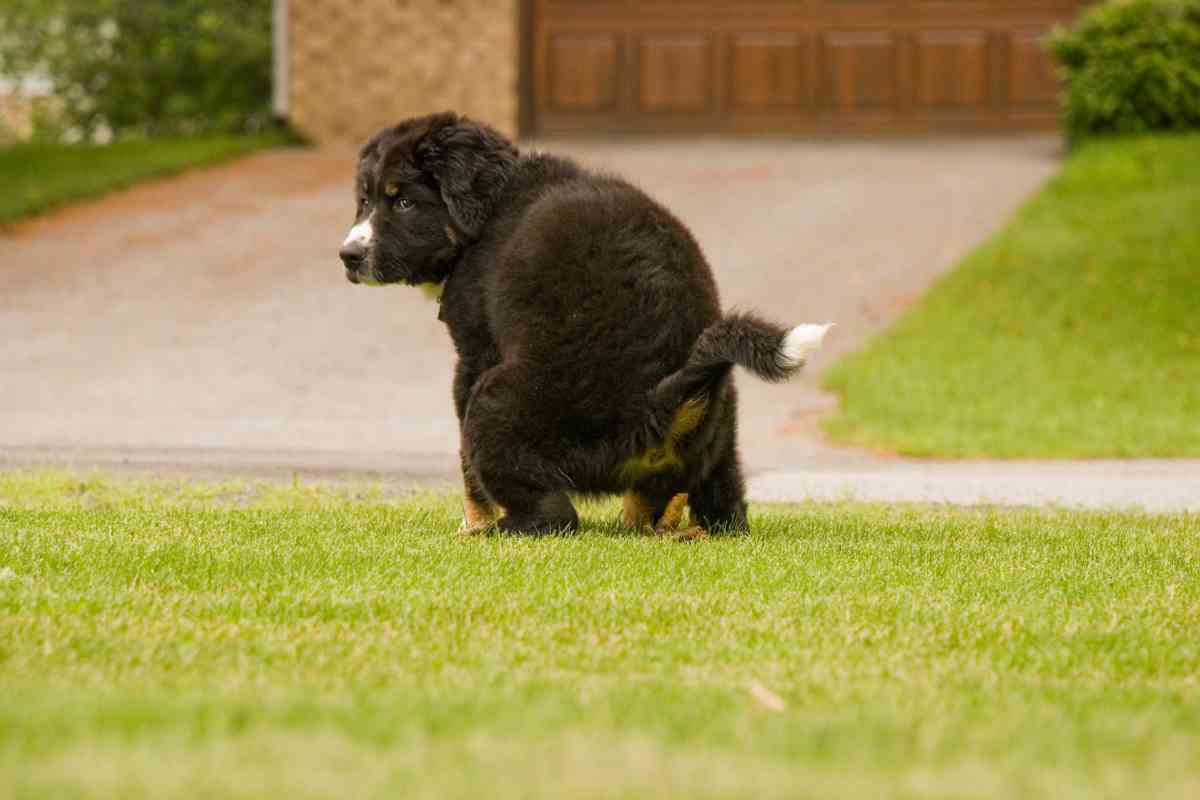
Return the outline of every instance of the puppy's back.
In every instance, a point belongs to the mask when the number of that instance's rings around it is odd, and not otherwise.
[[[685,361],[694,342],[706,327],[721,318],[717,290],[709,268],[694,237],[674,216],[638,189],[620,179],[578,169],[544,185],[512,225],[504,251],[489,279],[489,316],[502,357],[535,363],[549,391],[588,414],[618,414]]]

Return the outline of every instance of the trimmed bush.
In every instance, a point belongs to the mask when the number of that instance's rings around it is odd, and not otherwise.
[[[38,120],[40,132],[53,138],[98,138],[256,131],[270,122],[271,66],[271,1],[259,0],[6,0],[0,14],[0,72],[16,78],[34,75],[49,82],[51,96]]]
[[[1123,133],[1200,128],[1200,0],[1111,0],[1086,12],[1072,28],[1054,31],[1049,47],[1061,66],[1066,83],[1063,111],[1066,128],[1072,139],[1096,133]]]

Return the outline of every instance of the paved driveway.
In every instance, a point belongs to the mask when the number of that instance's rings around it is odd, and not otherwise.
[[[0,448],[7,463],[49,461],[177,467],[192,472],[377,472],[433,478],[455,474],[456,426],[450,404],[451,349],[432,304],[417,290],[356,288],[345,281],[335,255],[351,216],[351,152],[279,151],[141,188],[38,220],[0,236]],[[715,140],[543,144],[633,178],[693,227],[717,274],[726,306],[754,307],[783,322],[836,321],[840,325],[804,380],[772,387],[743,376],[743,448],[749,470],[877,472],[882,462],[866,454],[828,447],[815,434],[815,418],[831,405],[813,378],[834,357],[881,329],[974,244],[997,228],[1056,167],[1060,146],[1054,137],[1028,137],[861,141]]]

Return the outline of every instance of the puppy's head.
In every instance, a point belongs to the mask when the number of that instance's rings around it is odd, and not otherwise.
[[[355,183],[356,219],[339,252],[349,280],[355,283],[441,283],[464,248],[479,237],[515,165],[518,153],[512,143],[490,128],[449,112],[411,119],[377,134],[361,151]]]

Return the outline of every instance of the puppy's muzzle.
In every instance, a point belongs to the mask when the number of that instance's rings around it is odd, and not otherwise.
[[[350,241],[343,245],[339,251],[339,256],[347,270],[356,271],[360,269],[366,260],[367,248],[364,243],[357,241]]]

